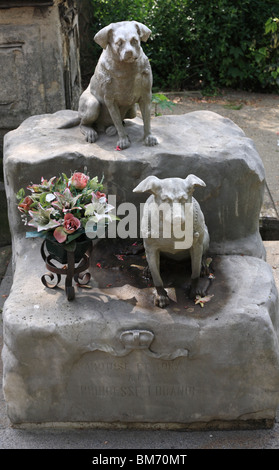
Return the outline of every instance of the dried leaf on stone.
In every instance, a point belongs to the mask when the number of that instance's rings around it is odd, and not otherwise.
[[[132,267],[136,268],[140,270],[144,270],[144,266],[137,265],[135,264],[131,264],[131,268]]]
[[[202,297],[199,295],[197,295],[195,301],[195,305],[199,305],[198,304],[202,307],[204,307],[204,304],[210,301],[213,296],[214,295],[210,295],[203,297]]]

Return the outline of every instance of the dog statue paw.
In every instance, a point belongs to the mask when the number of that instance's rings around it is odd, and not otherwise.
[[[156,137],[150,134],[150,135],[147,136],[144,140],[145,145],[148,146],[154,146],[158,144],[158,141]]]
[[[168,294],[162,295],[157,295],[159,294],[155,295],[154,302],[155,306],[157,306],[161,308],[164,308],[168,306],[169,304],[169,299],[167,295]]]
[[[85,137],[85,140],[89,143],[93,143],[97,140],[98,136],[97,132],[92,128],[82,125],[80,125],[80,129],[82,133]]]
[[[207,294],[208,289],[211,283],[209,278],[208,277],[204,277],[204,278],[201,277],[196,279],[192,280],[190,290],[189,297],[190,299],[194,299],[198,294],[202,297],[206,296]]]
[[[127,135],[126,137],[119,139],[119,141],[117,143],[117,147],[118,147],[123,150],[129,147],[130,147],[131,143],[129,138]]]

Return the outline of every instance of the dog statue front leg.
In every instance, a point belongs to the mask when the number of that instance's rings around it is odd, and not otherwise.
[[[201,273],[201,269],[203,253],[203,244],[199,241],[194,241],[194,243],[190,250],[191,260],[192,275],[191,276],[191,287],[189,297],[194,299],[198,295],[205,296],[210,283],[208,278],[200,278]]]
[[[92,95],[90,91],[90,87],[88,87],[83,93],[80,98],[79,103],[79,107],[78,112],[79,110],[80,124],[80,129],[82,133],[85,137],[86,141],[90,143],[94,143],[97,139],[98,135],[96,131],[93,127],[94,123],[97,121],[100,111],[100,104],[94,95]]]
[[[152,135],[151,130],[151,101],[147,101],[142,99],[139,102],[139,104],[141,112],[144,125],[144,142],[146,146],[154,146],[158,144],[158,141],[156,137]]]
[[[106,100],[105,102],[108,110],[109,110],[110,115],[114,125],[117,131],[119,139],[116,146],[123,150],[123,149],[130,147],[131,143],[129,138],[124,129],[121,116],[120,111],[118,107],[114,102]]]
[[[146,257],[147,261],[154,285],[156,289],[157,294],[155,296],[154,300],[154,304],[162,308],[166,307],[169,303],[169,299],[167,293],[164,288],[162,279],[160,275],[160,250],[147,249],[145,245]]]

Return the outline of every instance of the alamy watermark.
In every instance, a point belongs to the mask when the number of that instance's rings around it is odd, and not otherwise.
[[[175,249],[187,249],[191,247],[193,243],[193,203],[177,203],[179,202],[157,204],[156,202],[146,203],[142,203],[138,207],[132,203],[126,202],[116,205],[116,195],[109,195],[107,202],[115,208],[113,212],[119,220],[112,220],[107,227],[105,219],[100,219],[97,226],[95,222],[89,220],[86,225],[86,233],[87,237],[92,239],[101,238],[119,238],[123,239],[130,238],[140,238],[165,239],[172,240]]]

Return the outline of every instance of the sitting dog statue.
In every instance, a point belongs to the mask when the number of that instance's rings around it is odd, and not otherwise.
[[[206,186],[202,180],[195,175],[189,174],[186,179],[176,178],[159,179],[155,176],[149,176],[136,187],[132,192],[150,192],[151,195],[144,204],[143,215],[141,222],[141,233],[146,254],[146,258],[157,293],[155,299],[155,305],[164,308],[169,302],[160,273],[160,253],[164,253],[180,259],[190,254],[191,262],[191,288],[190,297],[194,297],[198,294],[202,296],[206,294],[204,283],[200,278],[203,257],[209,245],[209,234],[200,205],[192,195],[196,186]]]
[[[94,143],[98,136],[98,131],[104,131],[111,136],[117,134],[119,139],[117,143],[117,148],[124,149],[130,147],[130,141],[123,124],[124,118],[131,119],[136,118],[136,104],[140,106],[144,127],[144,141],[146,146],[154,146],[159,142],[151,133],[151,123],[152,73],[149,61],[141,48],[141,41],[147,41],[151,33],[150,29],[136,21],[123,21],[108,25],[99,31],[94,38],[95,42],[103,48],[102,52],[89,85],[80,97],[78,110],[79,114],[78,122],[68,124],[62,127],[71,127],[80,123],[80,128],[87,142]]]

